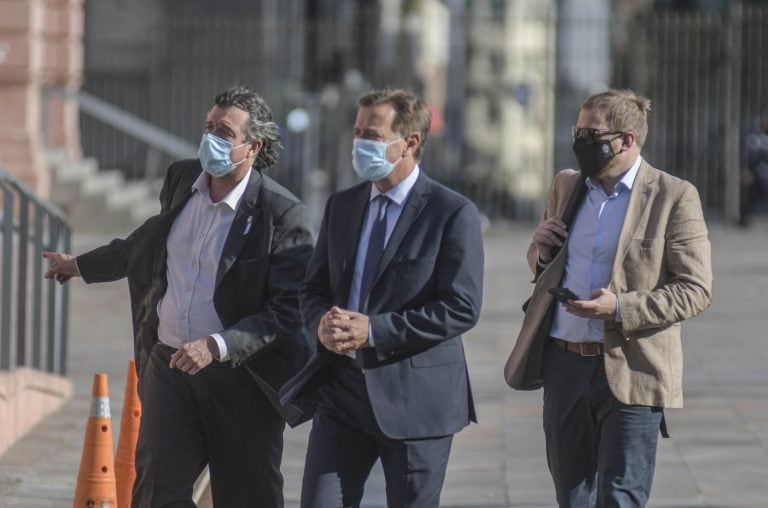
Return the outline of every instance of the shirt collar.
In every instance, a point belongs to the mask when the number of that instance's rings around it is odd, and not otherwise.
[[[250,167],[246,174],[241,180],[219,203],[223,203],[233,210],[236,210],[250,180],[252,170]],[[192,185],[193,190],[199,192],[204,198],[210,202],[209,185],[209,175],[203,170]]]
[[[625,188],[631,191],[631,190],[643,158],[639,155],[638,156],[633,164],[624,174],[614,188],[614,193],[618,193]],[[588,177],[586,181],[590,189],[596,188],[599,184],[598,180],[591,177]]]
[[[404,202],[416,182],[420,173],[421,172],[417,164],[413,171],[403,180],[384,194],[392,201],[400,205]],[[375,185],[371,185],[371,191],[369,200],[372,200],[382,193],[379,190]]]

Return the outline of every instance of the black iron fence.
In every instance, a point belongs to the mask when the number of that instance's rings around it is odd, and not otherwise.
[[[24,366],[64,375],[67,369],[68,317],[68,286],[44,281],[43,274],[48,267],[40,255],[44,251],[70,252],[71,230],[61,213],[49,204],[34,196],[32,192],[6,170],[0,167],[0,203],[1,207],[0,255],[0,371]]]
[[[405,85],[422,93],[420,78],[411,71],[405,83],[398,72],[382,75],[382,38],[359,33],[361,25],[376,29],[375,16],[352,0],[339,2],[345,8],[327,16],[304,7],[300,0],[256,2],[261,11],[242,10],[236,18],[172,13],[155,40],[98,42],[96,50],[87,48],[85,90],[196,145],[213,95],[233,82],[253,85],[263,94],[282,127],[285,149],[273,175],[306,200],[320,185],[331,191],[354,181],[349,160],[356,97],[369,86]],[[692,181],[699,189],[707,212],[735,220],[742,200],[741,173],[745,165],[744,142],[759,112],[768,108],[768,57],[768,5],[728,1],[729,9],[673,11],[652,8],[625,25],[613,23],[613,30],[627,30],[627,50],[589,54],[582,58],[609,58],[614,71],[608,86],[631,87],[651,97],[654,104],[645,156],[655,166]],[[472,198],[489,217],[536,218],[529,204],[517,202],[503,184],[505,174],[527,174],[535,166],[541,172],[560,170],[564,158],[570,160],[570,142],[556,145],[555,157],[542,156],[537,162],[518,157],[517,167],[501,168],[511,159],[475,148],[470,141],[473,117],[470,79],[459,80],[476,54],[471,32],[451,40],[451,70],[448,86],[459,86],[459,93],[448,93],[444,121],[450,131],[432,139],[424,158],[429,173]],[[123,169],[129,177],[143,178],[150,154],[146,145],[83,116],[82,133],[85,152],[98,158],[102,167]],[[500,86],[486,102],[493,111],[509,110],[510,91]],[[310,121],[302,130],[292,130],[286,119],[295,108],[303,109]],[[527,132],[523,123],[490,134],[513,137]],[[396,52],[396,69],[413,69],[415,62],[401,61],[408,53]],[[560,118],[549,136],[557,137],[571,127]],[[574,109],[569,98],[556,97],[557,108]],[[505,47],[494,49],[502,62]],[[538,111],[533,116],[552,115],[552,111]],[[471,31],[459,18],[455,24]],[[511,26],[526,26],[517,19]],[[454,65],[456,55],[464,63]],[[510,148],[502,141],[499,150]]]

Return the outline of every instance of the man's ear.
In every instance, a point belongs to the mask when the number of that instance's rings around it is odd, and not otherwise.
[[[417,150],[421,143],[421,133],[414,132],[403,138],[406,140],[406,149],[410,151],[411,154],[414,154]]]
[[[249,153],[248,157],[257,155],[261,150],[264,144],[263,140],[259,139],[258,140],[254,140],[251,144],[249,148]]]
[[[629,131],[622,134],[622,149],[628,149],[632,148],[635,144],[637,140],[636,141],[636,136],[634,132]]]

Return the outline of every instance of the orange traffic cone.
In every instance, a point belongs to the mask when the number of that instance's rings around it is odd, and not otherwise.
[[[106,374],[95,374],[92,392],[92,403],[86,428],[83,449],[74,500],[73,508],[117,508],[112,431],[108,392],[108,380]]]
[[[115,464],[118,506],[122,508],[127,508],[131,506],[133,484],[136,478],[135,463],[135,455],[140,425],[141,407],[137,391],[138,379],[134,360],[130,360],[128,366],[125,394]]]

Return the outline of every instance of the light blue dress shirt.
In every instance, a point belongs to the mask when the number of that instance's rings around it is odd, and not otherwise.
[[[370,205],[367,209],[359,241],[353,276],[347,305],[347,309],[359,311],[361,282],[371,229],[376,216]],[[411,173],[401,182],[384,193],[390,200],[386,210],[387,218],[387,226],[384,246],[386,247],[396,224],[402,212],[404,204],[420,173],[418,164]],[[371,185],[369,203],[379,195],[382,194],[375,185]],[[373,338],[369,332],[369,344],[373,346]]]
[[[588,189],[584,201],[580,207],[574,220],[567,240],[568,250],[562,286],[569,288],[583,300],[588,300],[591,292],[609,285],[618,242],[628,207],[631,191],[642,159],[639,155],[635,162],[615,186],[611,195],[607,194],[597,179],[587,178],[586,182]],[[574,342],[604,342],[604,321],[599,319],[591,319],[575,316],[566,312],[563,305],[557,303],[550,332],[550,336]]]

